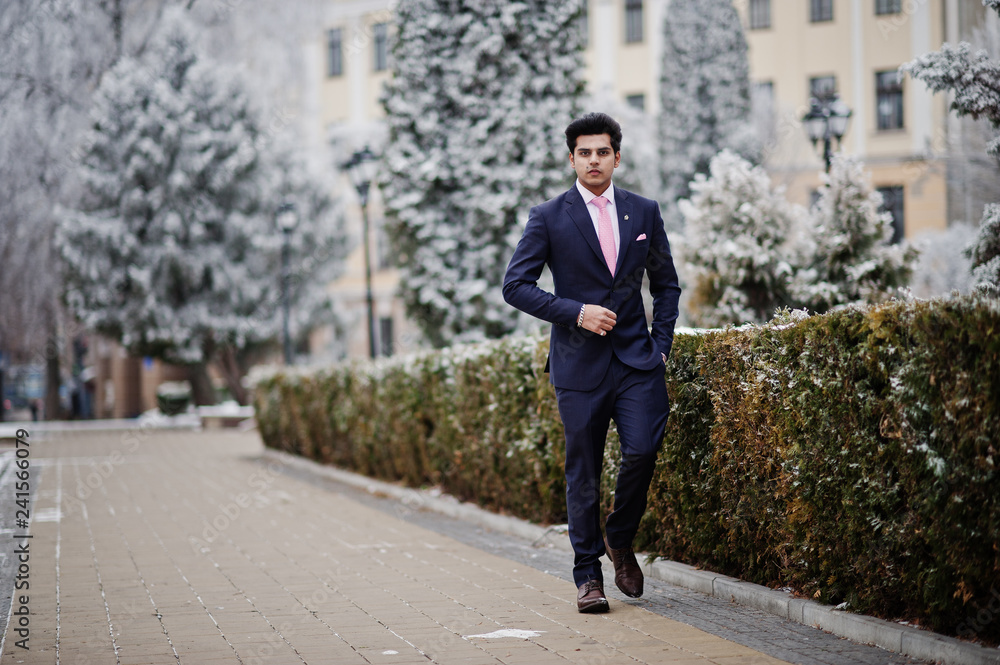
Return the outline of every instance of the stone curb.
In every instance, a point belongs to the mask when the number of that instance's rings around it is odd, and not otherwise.
[[[812,626],[858,643],[873,645],[911,657],[951,665],[1000,665],[1000,649],[991,649],[909,626],[840,610],[765,587],[670,560],[658,559],[649,562],[640,555],[645,576],[760,610],[806,625]],[[572,549],[564,526],[546,528],[515,518],[494,513],[433,490],[417,490],[370,478],[276,450],[265,449],[264,459],[336,481],[374,494],[387,496],[401,501],[405,510],[430,510],[483,527],[568,551]]]

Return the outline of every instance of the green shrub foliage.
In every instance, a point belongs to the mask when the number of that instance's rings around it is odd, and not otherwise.
[[[787,314],[763,326],[677,334],[667,373],[672,411],[637,546],[645,551],[770,586],[791,587],[799,594],[890,619],[909,619],[938,631],[1000,643],[1000,615],[994,616],[1000,585],[1000,302],[979,296],[846,309],[807,318]],[[510,339],[362,365],[346,365],[305,374],[273,374],[257,383],[256,402],[260,430],[267,445],[369,475],[414,486],[433,486],[488,508],[544,523],[565,522],[564,441],[554,394],[543,371],[548,342],[539,338]],[[617,434],[612,427],[606,448],[605,501],[610,510],[618,457]]]

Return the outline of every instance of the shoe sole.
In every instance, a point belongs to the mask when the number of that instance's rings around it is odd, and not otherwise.
[[[603,602],[596,602],[584,607],[578,607],[578,613],[601,613],[608,612],[610,608],[608,603],[605,599]]]

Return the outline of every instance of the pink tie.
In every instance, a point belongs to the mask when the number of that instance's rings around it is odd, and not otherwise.
[[[610,215],[607,209],[608,199],[602,196],[598,196],[591,200],[598,207],[598,224],[600,245],[606,261],[612,275],[615,275],[616,263],[616,254],[613,229]]]

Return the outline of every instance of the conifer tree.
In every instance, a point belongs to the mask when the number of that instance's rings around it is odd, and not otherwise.
[[[309,178],[290,156],[275,147],[237,77],[199,56],[194,28],[180,9],[169,9],[159,33],[141,58],[125,57],[105,75],[95,97],[91,131],[81,160],[80,175],[84,191],[80,207],[66,213],[57,230],[57,243],[65,263],[69,309],[89,328],[119,340],[129,352],[192,366],[192,394],[198,403],[213,402],[205,365],[226,353],[231,361],[242,352],[276,337],[279,328],[281,232],[274,225],[275,209],[284,199],[297,203],[301,222],[292,237],[297,290],[291,295],[304,302],[310,287],[321,290],[339,268],[345,245],[330,195]]]
[[[810,212],[811,258],[796,279],[796,299],[799,305],[815,312],[823,313],[838,305],[863,302],[872,303],[887,300],[899,288],[907,286],[917,251],[906,244],[892,244],[892,219],[889,213],[881,211],[882,197],[873,188],[860,160],[837,153],[834,158],[816,203]]]
[[[1000,70],[1000,60],[992,58],[986,50],[973,51],[970,44],[963,42],[957,45],[944,44],[941,50],[926,54],[904,65],[902,69],[923,82],[934,91],[951,91],[954,95],[952,109],[960,116],[968,115],[975,119],[984,118],[996,129],[1000,129]],[[982,287],[1000,289],[1000,204],[990,204],[985,207],[976,243],[970,248],[974,280]],[[987,153],[1000,161],[1000,132],[987,146]],[[1000,0],[983,0],[983,5],[1000,14]]]
[[[577,0],[480,1],[476,0],[400,0],[395,15],[394,75],[382,97],[390,133],[385,155],[383,189],[401,276],[401,290],[408,312],[434,346],[501,336],[515,328],[517,313],[503,302],[499,285],[530,206],[544,201],[570,182],[563,131],[572,118],[583,87]]]
[[[690,196],[690,184],[696,173],[707,174],[712,158],[725,148],[754,163],[759,160],[760,148],[750,123],[751,114],[749,72],[746,41],[738,14],[730,0],[672,0],[667,10],[663,30],[663,47],[660,90],[661,106],[659,125],[664,193],[660,200],[664,208],[667,225],[677,225],[680,221],[676,206],[676,201]]]
[[[679,207],[685,218],[683,253],[693,291],[689,302],[691,320],[694,325],[708,327],[742,323],[760,323],[768,321],[777,309],[795,305],[790,287],[806,252],[803,222],[806,213],[802,208],[788,203],[781,190],[772,190],[767,172],[725,149],[710,162],[709,175],[697,174],[691,185],[692,199],[681,201]]]

